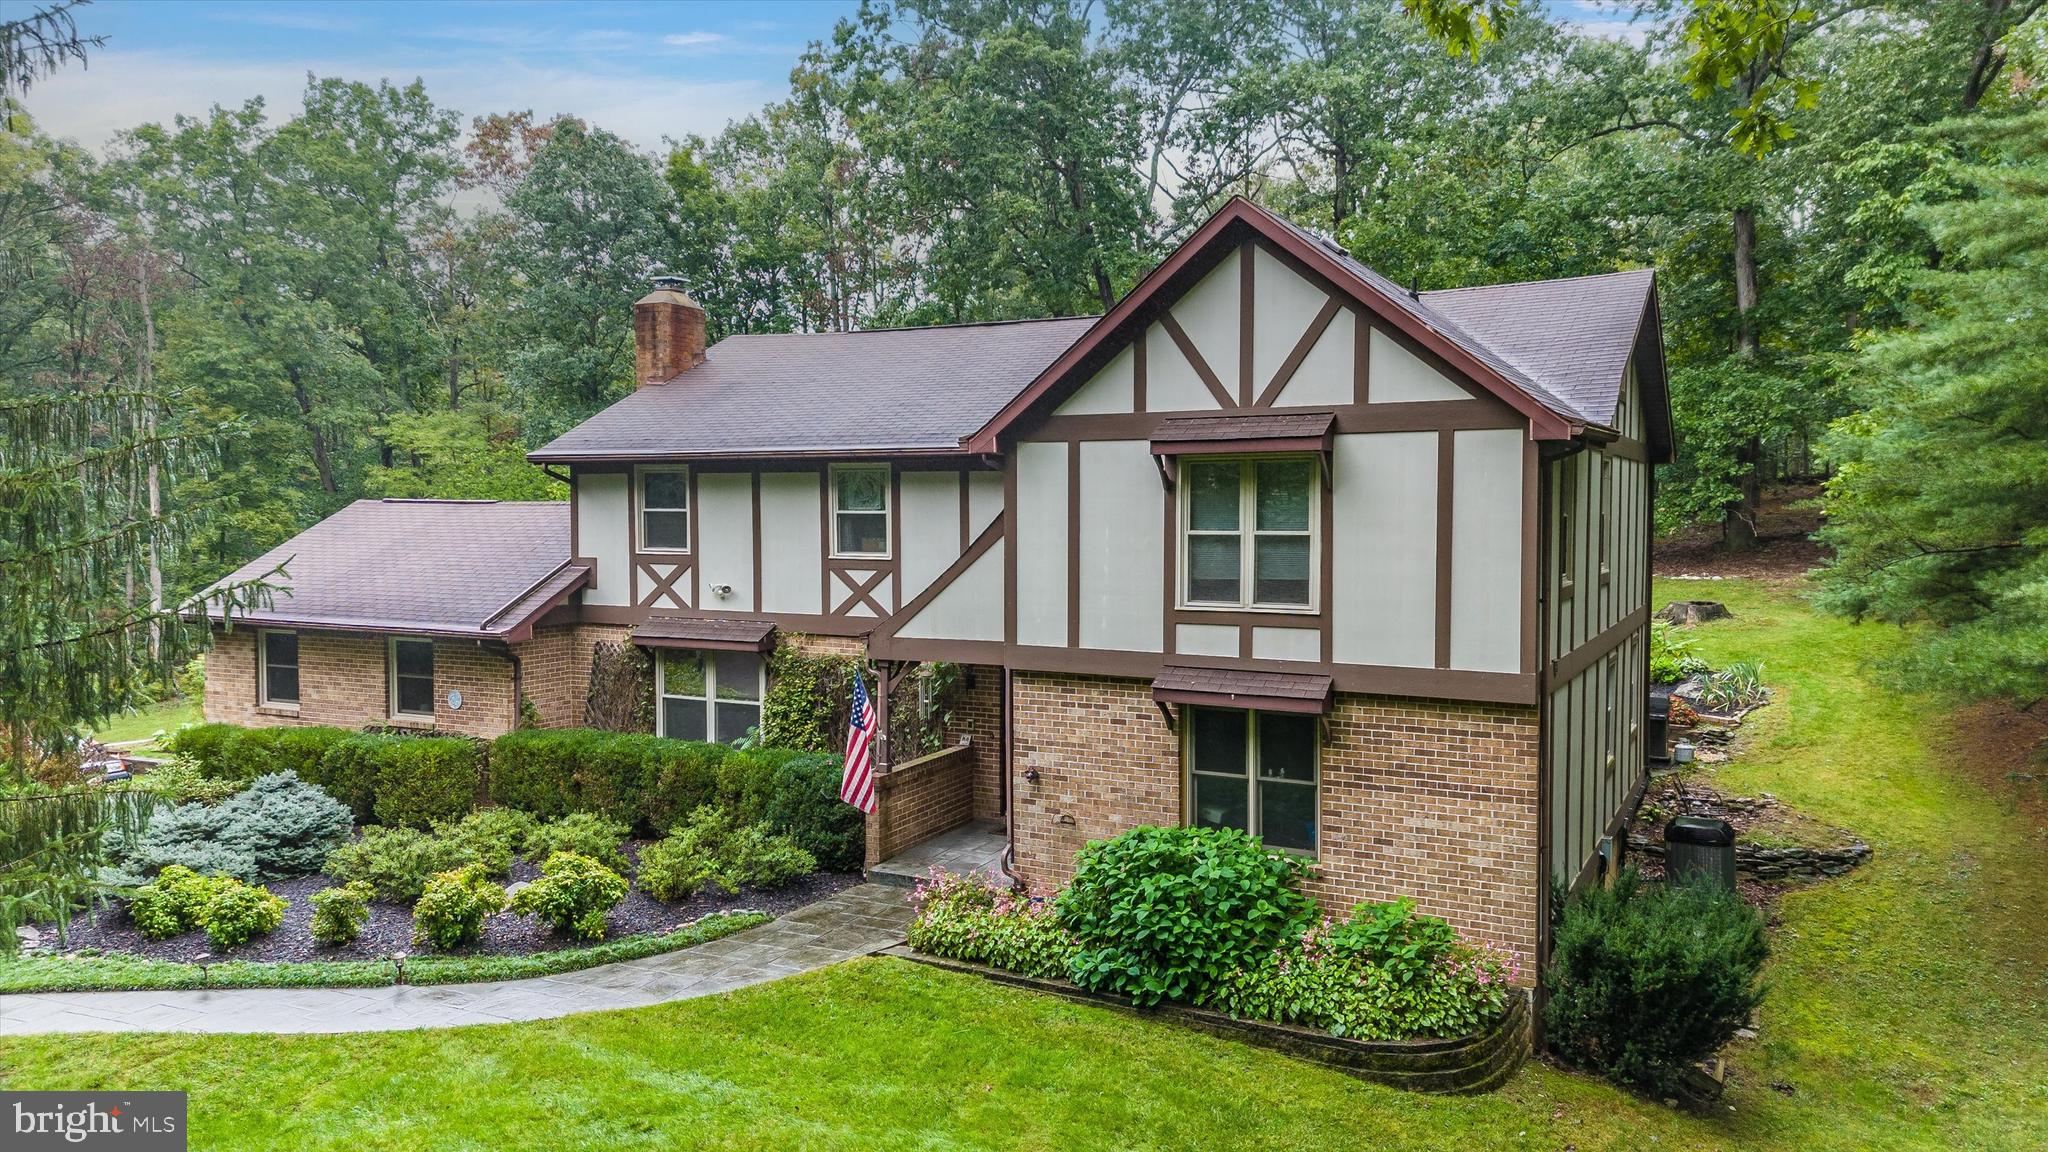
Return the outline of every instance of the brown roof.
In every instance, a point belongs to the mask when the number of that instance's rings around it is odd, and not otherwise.
[[[1569,278],[1422,292],[1421,304],[1461,326],[1586,421],[1611,427],[1624,376],[1655,278],[1648,269]]]
[[[569,564],[569,515],[567,503],[440,500],[359,500],[237,570],[223,582],[257,578],[282,565],[287,575],[270,579],[277,589],[272,606],[236,616],[237,622],[346,630],[505,637],[568,594],[589,573]]]
[[[754,651],[767,651],[776,626],[770,621],[715,618],[652,617],[634,629],[631,638],[633,644],[650,647],[675,647]]]
[[[708,348],[704,362],[662,384],[641,388],[528,456],[534,461],[557,462],[597,459],[826,454],[960,452],[962,440],[977,430],[1094,322],[1085,317],[833,333],[735,335]]]
[[[1169,456],[1201,451],[1229,450],[1235,445],[1240,451],[1283,447],[1290,450],[1325,447],[1335,421],[1334,413],[1263,412],[1259,413],[1170,418],[1159,422],[1152,439],[1152,452]]]
[[[1333,689],[1333,677],[1326,675],[1183,666],[1165,666],[1153,681],[1153,696],[1158,701],[1299,712],[1320,713],[1327,710]]]

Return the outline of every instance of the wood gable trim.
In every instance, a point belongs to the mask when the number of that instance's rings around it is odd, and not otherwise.
[[[1241,264],[1250,264],[1249,240],[1306,269],[1336,289],[1398,339],[1452,369],[1453,380],[1466,380],[1503,402],[1528,422],[1535,439],[1569,439],[1582,427],[1542,403],[1488,365],[1359,278],[1333,256],[1248,200],[1233,197],[1023,390],[963,444],[972,453],[997,454],[1022,420],[1066,395],[1126,343],[1142,346],[1142,326],[1156,321],[1179,346],[1219,404],[1229,409],[1241,404],[1199,354],[1163,300],[1184,290],[1234,251],[1242,251]],[[1245,358],[1248,332],[1240,330],[1239,368],[1242,407],[1256,403]],[[1241,287],[1249,287],[1250,275],[1240,270]]]

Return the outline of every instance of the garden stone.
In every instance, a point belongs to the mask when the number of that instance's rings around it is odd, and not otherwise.
[[[39,930],[31,926],[19,926],[15,931],[22,950],[34,950],[41,944],[42,936]]]
[[[1731,618],[1733,614],[1720,602],[1704,600],[1686,600],[1672,602],[1656,614],[1657,618],[1682,626],[1689,626],[1713,620]]]

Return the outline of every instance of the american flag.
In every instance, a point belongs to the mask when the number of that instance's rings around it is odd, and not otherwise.
[[[842,800],[869,814],[875,809],[872,769],[873,759],[873,737],[876,724],[876,714],[861,674],[855,673],[854,684],[841,793]]]

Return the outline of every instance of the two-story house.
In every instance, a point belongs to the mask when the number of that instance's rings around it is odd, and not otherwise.
[[[292,594],[220,639],[209,661],[207,716],[248,722],[402,723],[491,735],[529,715],[550,726],[579,724],[594,649],[637,644],[655,656],[655,727],[669,736],[731,740],[756,725],[776,644],[866,654],[884,690],[923,662],[962,664],[971,754],[949,758],[968,778],[882,790],[882,804],[1004,821],[1018,878],[1056,885],[1084,843],[1144,822],[1235,826],[1318,860],[1317,893],[1330,905],[1403,896],[1536,966],[1553,882],[1577,884],[1612,862],[1614,839],[1644,781],[1651,470],[1672,448],[1654,281],[1649,271],[1416,294],[1246,200],[1232,200],[1102,317],[842,333],[734,336],[706,348],[704,311],[671,283],[636,304],[639,389],[530,457],[569,481],[573,498],[562,506],[363,501],[245,568],[251,575],[290,559]],[[934,787],[972,800],[935,806]]]

